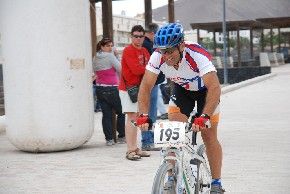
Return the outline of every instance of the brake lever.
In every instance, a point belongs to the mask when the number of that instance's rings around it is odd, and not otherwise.
[[[192,125],[194,121],[194,120],[196,117],[197,112],[194,110],[190,113],[190,116],[189,116],[186,128],[186,132],[188,133],[188,132],[192,131]]]

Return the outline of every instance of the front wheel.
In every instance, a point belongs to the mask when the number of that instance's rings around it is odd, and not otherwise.
[[[164,162],[159,168],[155,176],[152,188],[152,190],[151,194],[176,194],[176,184],[175,180],[172,189],[168,189],[166,183],[168,179],[168,172],[171,168],[172,170],[172,165],[166,162]]]

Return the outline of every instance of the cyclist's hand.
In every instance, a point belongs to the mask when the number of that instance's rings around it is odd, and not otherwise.
[[[201,115],[201,116],[194,119],[194,124],[193,122],[192,127],[193,131],[198,131],[203,130],[207,128],[211,128],[210,117],[208,115],[204,114]]]
[[[137,127],[138,127],[142,130],[148,130],[148,129],[152,124],[152,122],[148,115],[149,114],[142,114],[138,116],[136,122]]]

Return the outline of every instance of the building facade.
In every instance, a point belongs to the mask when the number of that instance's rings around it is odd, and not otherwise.
[[[140,25],[145,26],[145,21],[143,18],[137,17],[127,17],[125,11],[121,11],[123,12],[119,15],[113,15],[113,34],[114,44],[117,49],[120,50],[126,46],[131,43],[130,36],[131,28],[135,25]],[[96,15],[97,41],[101,40],[103,37],[102,15],[102,8],[100,7],[96,7]]]

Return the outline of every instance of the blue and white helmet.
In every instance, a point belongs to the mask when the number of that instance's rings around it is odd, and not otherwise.
[[[182,42],[183,42],[184,38],[184,34],[182,25],[178,23],[168,23],[160,28],[155,35],[154,40],[154,48],[158,48],[162,49],[171,48],[176,46]]]

